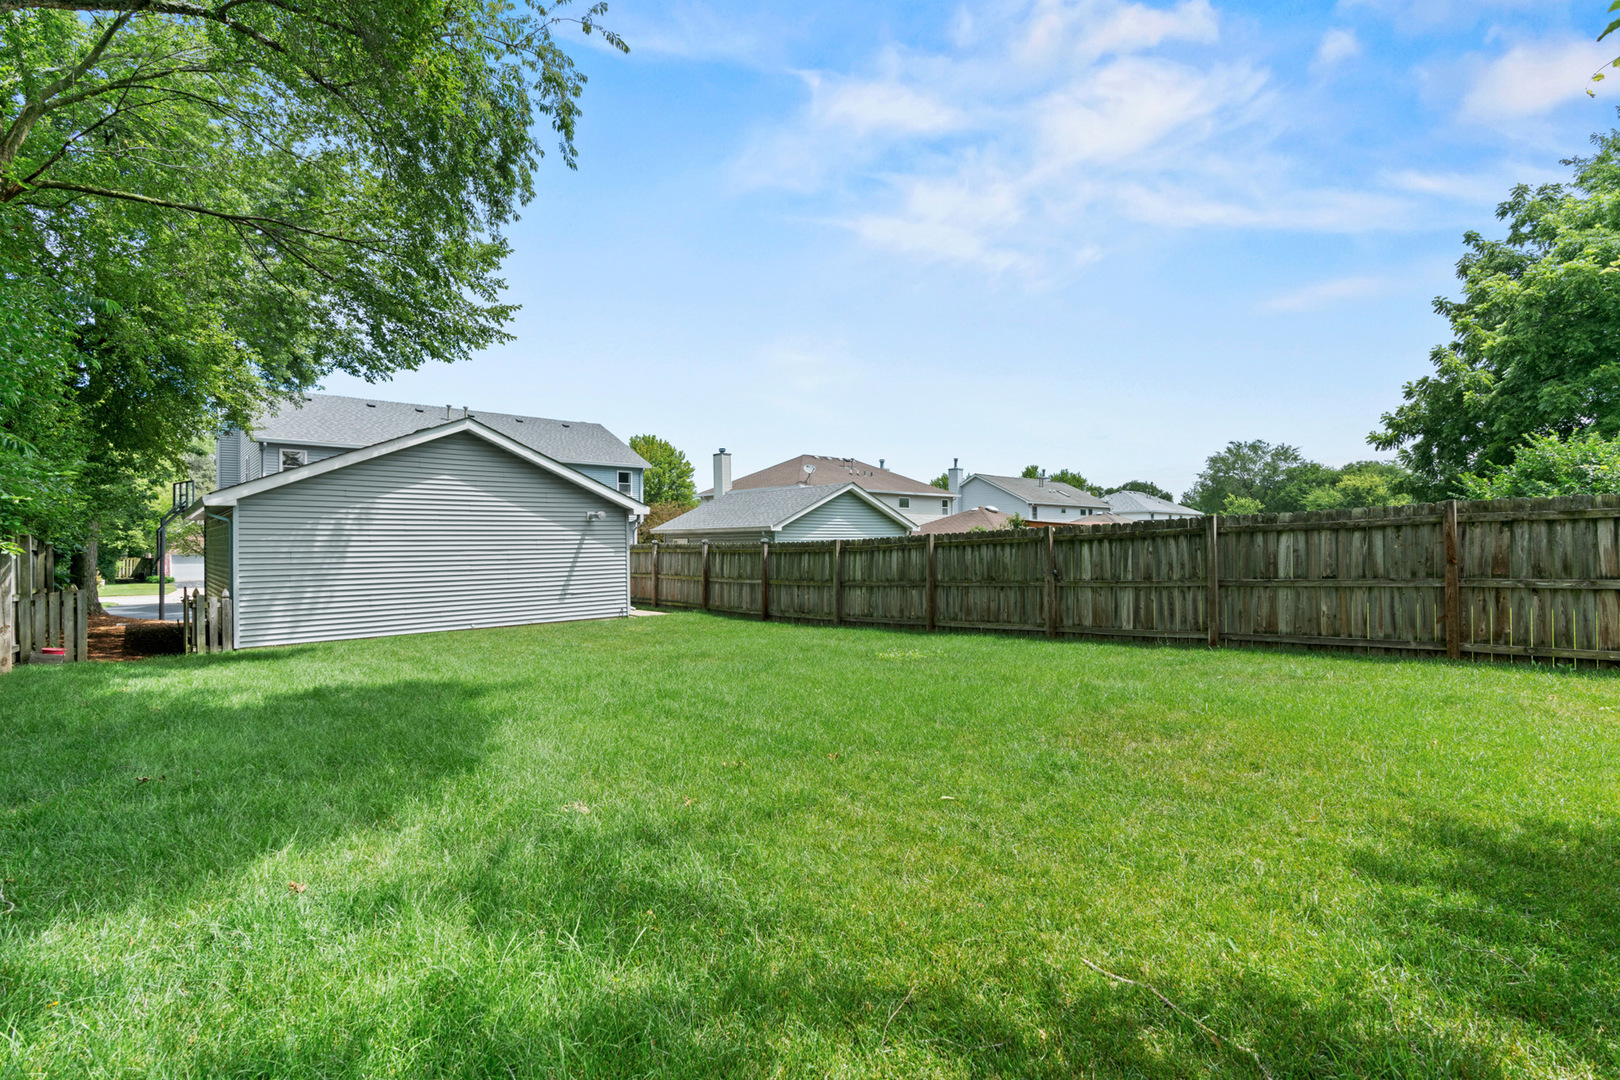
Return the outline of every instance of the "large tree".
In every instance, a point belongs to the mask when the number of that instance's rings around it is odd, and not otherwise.
[[[127,0],[0,0],[0,308],[30,297],[67,327],[68,360],[0,328],[0,367],[32,365],[21,391],[0,402],[0,495],[26,526],[42,528],[41,508],[72,485],[92,535],[99,503],[154,475],[178,473],[193,439],[223,423],[247,425],[265,399],[309,386],[333,370],[379,379],[430,360],[455,361],[501,339],[513,309],[499,299],[506,227],[533,193],[532,173],[553,135],[570,166],[583,78],[552,35],[561,21],[553,7],[488,0]],[[590,34],[605,8],[597,3],[571,22]],[[54,422],[44,444],[27,435]]]
[[[1181,502],[1206,513],[1226,512],[1228,497],[1252,501],[1267,510],[1272,510],[1284,489],[1302,466],[1312,464],[1305,461],[1298,448],[1284,444],[1271,444],[1263,440],[1241,441],[1233,440],[1222,450],[1210,455],[1192,487],[1182,495]]]
[[[643,501],[650,505],[673,504],[687,509],[696,504],[696,493],[693,466],[686,455],[666,440],[650,434],[633,436],[629,441],[629,446],[649,464],[643,475]]]
[[[1450,320],[1454,340],[1432,351],[1434,373],[1406,384],[1404,404],[1383,418],[1384,426],[1369,438],[1378,448],[1398,450],[1430,498],[1458,494],[1460,478],[1510,464],[1527,436],[1593,431],[1608,437],[1620,432],[1620,131],[1594,136],[1596,154],[1564,162],[1575,170],[1571,183],[1516,187],[1497,213],[1509,225],[1506,238],[1490,241],[1471,231],[1464,239],[1469,250],[1458,266],[1462,299],[1436,299],[1435,309]]]

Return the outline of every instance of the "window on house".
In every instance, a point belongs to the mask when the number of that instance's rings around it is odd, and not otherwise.
[[[282,471],[302,466],[307,464],[307,451],[301,450],[281,449],[280,454],[280,467]]]
[[[910,508],[910,499],[906,497],[903,497],[898,500],[899,507],[904,509]]]
[[[627,470],[622,470],[618,472],[618,490],[627,495],[632,493],[632,473]]]
[[[941,500],[941,514],[948,514],[950,509],[949,500]]]

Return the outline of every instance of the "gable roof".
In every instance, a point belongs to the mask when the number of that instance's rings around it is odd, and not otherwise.
[[[1107,502],[1071,485],[1048,479],[1043,486],[1035,479],[985,474],[975,474],[967,480],[982,480],[1031,505],[1052,506],[1068,506],[1107,510],[1111,507]]]
[[[933,519],[921,525],[917,530],[920,535],[965,533],[977,528],[993,531],[1007,528],[1011,515],[982,505],[969,510],[943,517]]]
[[[648,508],[632,498],[473,419],[460,419],[338,454],[304,466],[271,474],[208,493],[190,507],[187,516],[194,516],[207,507],[234,506],[241,500],[281,487],[301,482],[357,464],[453,435],[467,433],[518,457],[556,476],[620,506],[637,516],[645,514]]]
[[[303,395],[298,403],[284,403],[257,419],[251,436],[259,441],[339,447],[362,447],[463,418],[462,409],[323,394]],[[470,413],[472,419],[560,462],[639,468],[649,464],[600,424],[479,411]]]
[[[711,499],[682,515],[653,529],[654,533],[712,532],[738,530],[777,530],[833,499],[847,493],[870,505],[910,531],[915,527],[911,520],[866,492],[852,481],[835,487],[799,485],[783,487],[733,490],[719,499]]]
[[[932,495],[947,499],[956,497],[954,494],[921,481],[851,458],[803,454],[734,480],[730,491],[797,486],[823,487],[854,483],[866,490],[887,493]],[[699,494],[706,497],[713,495],[710,487]],[[814,472],[805,473],[805,465],[814,466]]]
[[[1123,490],[1103,496],[1114,513],[1149,513],[1185,516],[1202,516],[1200,511],[1148,494],[1136,491]]]

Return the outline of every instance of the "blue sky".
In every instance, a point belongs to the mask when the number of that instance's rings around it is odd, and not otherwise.
[[[588,76],[577,173],[547,158],[536,198],[510,232],[509,299],[521,304],[512,342],[462,364],[425,369],[374,388],[344,376],[327,380],[329,391],[603,422],[623,437],[653,431],[687,451],[703,482],[713,450],[731,448],[739,475],[802,452],[858,456],[927,480],[958,458],[969,471],[1072,468],[1101,484],[1142,478],[1184,491],[1208,454],[1235,438],[1290,442],[1329,465],[1374,456],[1364,439],[1446,334],[1431,299],[1453,293],[1463,231],[1501,232],[1493,210],[1514,184],[1563,179],[1560,159],[1587,151],[1589,133],[1616,125],[1620,73],[1587,97],[1587,76],[1620,51],[1591,41],[1608,16],[1599,0],[1342,0],[1338,3],[1076,0],[923,4],[880,1],[793,3],[614,0],[608,20],[632,45],[629,57],[583,42],[574,51]]]

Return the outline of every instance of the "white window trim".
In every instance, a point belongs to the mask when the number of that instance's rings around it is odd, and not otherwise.
[[[308,451],[303,449],[281,448],[278,452],[279,471],[287,471],[291,468],[301,467],[308,464]],[[295,455],[295,459],[292,465],[288,465],[288,455]]]

